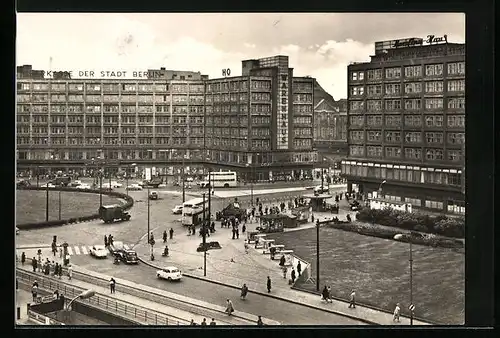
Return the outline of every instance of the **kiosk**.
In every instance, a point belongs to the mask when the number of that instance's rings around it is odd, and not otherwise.
[[[328,210],[327,207],[326,200],[332,198],[332,195],[328,194],[324,194],[314,193],[315,194],[311,194],[303,195],[303,197],[309,199],[310,201],[310,206],[312,207],[312,211],[319,212],[323,212]]]

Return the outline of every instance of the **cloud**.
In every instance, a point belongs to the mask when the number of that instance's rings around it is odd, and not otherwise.
[[[245,46],[243,47],[250,48],[256,48],[256,44],[246,43],[246,41],[243,45]]]

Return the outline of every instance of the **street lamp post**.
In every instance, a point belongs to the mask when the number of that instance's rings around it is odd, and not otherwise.
[[[413,235],[411,231],[410,232],[409,244],[410,246],[409,260],[410,270],[410,319],[410,325],[413,325],[413,276],[413,268],[412,249],[412,241]]]
[[[58,205],[59,209],[58,207],[59,211],[58,216],[59,216],[59,220],[61,220],[61,190],[59,190],[58,195]]]
[[[320,228],[319,220],[316,220],[316,290],[319,291],[320,289],[320,265],[319,258],[320,260],[319,249],[319,244],[320,246],[319,239],[319,226]]]
[[[185,154],[183,154],[182,159],[182,192],[183,204],[185,201]]]
[[[71,306],[74,301],[78,299],[87,299],[94,296],[95,295],[95,291],[93,290],[87,290],[85,291],[84,291],[75,297],[67,304],[66,309],[67,311],[71,311]]]
[[[99,172],[99,186],[100,202],[100,207],[102,207],[102,172]]]
[[[46,187],[46,222],[48,222],[49,218],[49,182],[47,182]]]
[[[386,183],[388,181],[384,180],[380,183],[378,190],[378,191],[381,196],[382,190],[382,185]]]
[[[204,276],[206,276],[206,254],[207,250],[206,243],[206,230],[207,232],[206,221],[205,202],[205,197],[206,193],[203,193],[203,222],[201,231],[202,231],[203,247],[204,255],[204,266],[203,270],[204,272]],[[210,192],[209,195],[210,197]]]
[[[39,171],[40,167],[37,167],[37,189],[39,186]]]
[[[150,207],[150,189],[148,185],[147,192],[147,229],[148,243],[150,243]]]

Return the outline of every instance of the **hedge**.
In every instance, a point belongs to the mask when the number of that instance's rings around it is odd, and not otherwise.
[[[465,238],[465,219],[463,216],[459,217],[449,217],[444,215],[432,216],[416,213],[410,213],[389,208],[381,209],[375,209],[365,208],[356,213],[356,219],[363,222],[379,224],[381,225],[434,234],[438,234],[446,237],[461,238]]]

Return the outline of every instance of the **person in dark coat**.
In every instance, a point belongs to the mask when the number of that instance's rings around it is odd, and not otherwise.
[[[21,257],[21,262],[23,266],[26,260],[26,257],[25,252],[22,252]]]
[[[297,265],[297,270],[299,278],[301,275],[301,265],[300,260]]]
[[[37,265],[38,265],[37,261],[35,257],[33,257],[31,263],[33,270],[33,272],[36,272]]]
[[[109,282],[110,288],[110,293],[113,293],[111,294],[115,293],[116,284],[116,280],[115,282],[114,278],[111,278]]]
[[[166,229],[163,233],[163,237],[162,235],[163,239],[163,243],[166,243],[167,241],[167,237],[168,237]]]
[[[261,317],[259,314],[257,322],[257,326],[263,326],[263,322]]]
[[[284,266],[286,261],[285,257],[286,256],[282,255],[279,262],[279,266]]]
[[[296,276],[295,270],[292,268],[291,275],[292,284],[295,282]]]
[[[172,241],[173,237],[174,231],[172,227],[169,231],[169,236]]]
[[[239,239],[239,229],[237,226],[235,230],[236,232],[236,238]]]
[[[210,326],[215,326],[216,324],[215,320],[213,317],[209,325]]]
[[[244,223],[242,226],[242,233],[245,233],[246,229],[246,225]]]
[[[236,231],[233,225],[232,234],[232,239],[235,239],[236,233]]]
[[[108,238],[105,234],[104,237],[104,244],[106,248],[108,245]]]
[[[206,318],[203,318],[203,320],[200,325],[202,326],[206,326],[207,325]]]
[[[267,276],[267,288],[269,294],[271,291],[271,280],[269,276]]]

